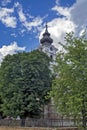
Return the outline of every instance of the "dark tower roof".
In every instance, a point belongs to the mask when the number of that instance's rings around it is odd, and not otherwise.
[[[46,23],[46,28],[44,34],[43,32],[43,37],[40,41],[41,44],[44,45],[51,45],[52,42],[53,44],[53,40],[50,36],[50,33],[48,31],[48,27]]]

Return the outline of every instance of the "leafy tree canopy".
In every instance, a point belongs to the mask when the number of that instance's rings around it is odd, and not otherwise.
[[[87,117],[87,39],[83,36],[79,38],[78,37],[74,37],[74,35],[70,33],[71,34],[67,34],[65,39],[66,41],[66,45],[65,45],[61,43],[62,46],[64,50],[59,52],[56,59],[56,63],[58,63],[54,66],[54,70],[57,76],[56,77],[53,82],[52,89],[51,93],[54,98],[54,101],[57,107],[58,111],[62,113],[64,115],[66,115],[79,118],[80,117],[84,118],[83,119],[83,125],[85,128]]]
[[[36,50],[29,53],[23,52],[25,53],[20,53],[12,55],[7,55],[3,61],[0,68],[0,93],[2,100],[1,110],[3,111],[4,115],[8,115],[13,117],[17,117],[18,115],[21,117],[28,117],[26,116],[32,117],[41,113],[42,108],[41,108],[43,103],[46,103],[46,101],[45,97],[50,90],[51,88],[51,73],[49,68],[49,64],[50,60],[46,54],[37,50]]]

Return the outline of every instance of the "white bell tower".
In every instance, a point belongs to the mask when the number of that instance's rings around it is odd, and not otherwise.
[[[46,28],[44,34],[43,32],[43,36],[41,40],[40,41],[40,50],[44,52],[50,57],[54,60],[55,60],[57,50],[56,46],[55,48],[53,44],[52,46],[53,40],[50,36],[50,33],[48,31],[48,27],[46,23]]]

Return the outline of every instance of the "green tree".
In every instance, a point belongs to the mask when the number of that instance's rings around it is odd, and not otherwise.
[[[71,34],[67,34],[65,39],[66,41],[66,45],[64,45],[61,43],[59,44],[61,44],[63,48],[63,51],[60,51],[57,56],[56,60],[56,64],[54,67],[54,71],[56,74],[56,76],[54,80],[53,79],[52,89],[51,93],[54,98],[54,101],[57,107],[57,110],[63,114],[63,115],[67,115],[73,117],[79,118],[81,119],[82,117],[83,127],[86,128],[87,114],[87,41],[85,37],[83,36],[79,38],[74,36],[74,35],[70,33]]]
[[[9,116],[16,117],[19,115],[22,118],[30,117],[34,117],[40,115],[42,110],[42,105],[47,102],[47,99],[45,98],[48,92],[50,91],[51,87],[51,72],[49,68],[49,64],[50,60],[46,54],[37,50],[36,50],[29,53],[20,53],[6,56],[1,65],[0,70],[0,94],[2,99],[2,103],[1,108],[5,116]]]

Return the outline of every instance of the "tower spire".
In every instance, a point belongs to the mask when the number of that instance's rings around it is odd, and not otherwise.
[[[47,21],[46,22],[46,32],[48,32],[48,28]]]
[[[45,29],[45,33],[44,31],[43,36],[41,40],[40,41],[41,44],[44,45],[48,46],[52,44],[53,43],[53,39],[50,37],[50,33],[48,31],[48,26],[46,21]]]

